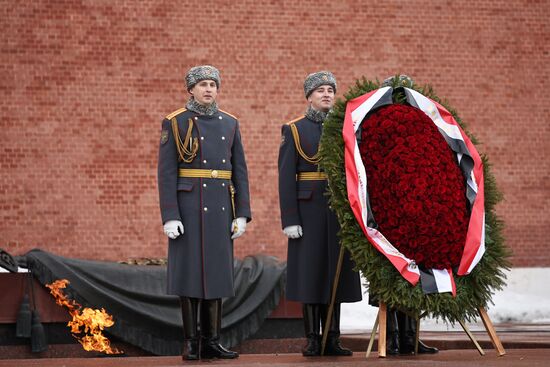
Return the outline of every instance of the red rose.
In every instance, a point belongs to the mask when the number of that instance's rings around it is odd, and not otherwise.
[[[373,214],[381,232],[404,255],[429,268],[446,268],[458,265],[462,254],[469,218],[465,190],[465,182],[455,156],[433,123],[422,111],[408,105],[392,105],[381,107],[362,122],[362,134],[359,148],[367,174],[369,195]]]

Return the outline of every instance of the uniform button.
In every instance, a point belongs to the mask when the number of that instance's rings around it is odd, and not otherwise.
[[[207,160],[203,160],[203,163],[206,164],[207,162]]]
[[[222,211],[225,211],[225,207],[222,207]]]
[[[198,117],[194,117],[195,120],[198,120]]]
[[[203,187],[207,187],[207,184],[205,183],[203,183]]]
[[[223,136],[220,138],[223,140],[225,140],[225,137]]]
[[[204,140],[204,137],[202,135],[200,139],[203,140]]]
[[[204,208],[205,213],[208,209],[207,207],[204,207]]]
[[[222,118],[222,116],[219,116],[220,121]]]
[[[226,184],[222,182],[222,186],[224,187],[225,185]]]
[[[224,159],[223,158],[222,163],[225,163],[227,161]]]

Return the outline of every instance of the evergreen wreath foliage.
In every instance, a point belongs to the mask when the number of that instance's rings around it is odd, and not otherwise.
[[[484,176],[486,221],[485,253],[475,268],[466,276],[455,276],[456,290],[456,298],[449,293],[423,294],[420,282],[414,287],[402,277],[385,256],[380,253],[367,239],[363,233],[350,207],[347,196],[342,130],[347,102],[381,87],[378,80],[372,81],[363,77],[344,95],[344,99],[338,99],[324,124],[320,145],[321,165],[328,176],[330,205],[337,214],[341,227],[339,235],[343,246],[349,251],[358,269],[367,280],[370,297],[374,297],[392,307],[408,313],[415,317],[431,316],[452,323],[459,321],[473,321],[478,315],[478,308],[489,306],[493,292],[502,289],[506,279],[505,271],[510,268],[510,250],[505,246],[502,234],[503,223],[495,214],[495,206],[502,198],[495,181],[488,158],[480,153],[483,162]],[[430,85],[420,86],[412,85],[396,76],[391,80],[394,88],[393,103],[398,104],[407,103],[401,86],[406,86],[443,105],[453,116],[474,144],[478,143],[474,136],[470,133],[453,108],[439,98]]]

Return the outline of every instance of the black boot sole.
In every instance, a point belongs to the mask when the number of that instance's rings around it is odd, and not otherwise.
[[[222,356],[216,355],[218,356],[205,355],[201,355],[201,358],[199,359],[236,359],[240,356],[239,355],[231,356]]]

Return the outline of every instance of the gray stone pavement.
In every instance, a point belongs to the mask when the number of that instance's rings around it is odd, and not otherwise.
[[[306,358],[298,354],[249,354],[240,356],[237,360],[220,360],[183,362],[180,357],[143,357],[85,358],[6,360],[0,361],[0,367],[125,367],[168,367],[185,365],[210,367],[219,366],[268,366],[272,367],[287,366],[353,367],[360,366],[403,366],[412,367],[443,366],[447,367],[464,366],[505,366],[546,367],[550,365],[550,349],[513,349],[508,351],[506,355],[499,357],[494,353],[488,353],[484,356],[480,356],[475,350],[457,350],[441,351],[438,355],[379,358],[375,354],[366,359],[363,353],[355,353],[353,357],[324,357]]]
[[[217,366],[344,366],[420,366],[424,367],[439,366],[453,367],[458,366],[550,366],[550,324],[497,324],[496,329],[507,353],[499,358],[483,328],[472,328],[473,333],[485,352],[485,356],[480,355],[464,332],[455,330],[449,331],[429,331],[421,332],[421,339],[428,344],[440,348],[440,353],[433,355],[405,356],[381,358],[374,351],[366,360],[365,355],[370,333],[349,334],[341,336],[344,344],[354,350],[354,357],[326,357],[304,358],[299,353],[304,339],[277,339],[247,340],[236,348],[242,355],[236,360],[217,360],[190,362],[183,362],[179,356],[162,357],[150,356],[135,356],[138,351],[126,350],[126,357],[104,357],[94,353],[85,352],[79,348],[77,352],[75,345],[50,345],[49,351],[44,353],[38,358],[29,352],[30,346],[0,346],[0,367],[52,367],[56,366],[71,367],[155,367],[188,365]]]

